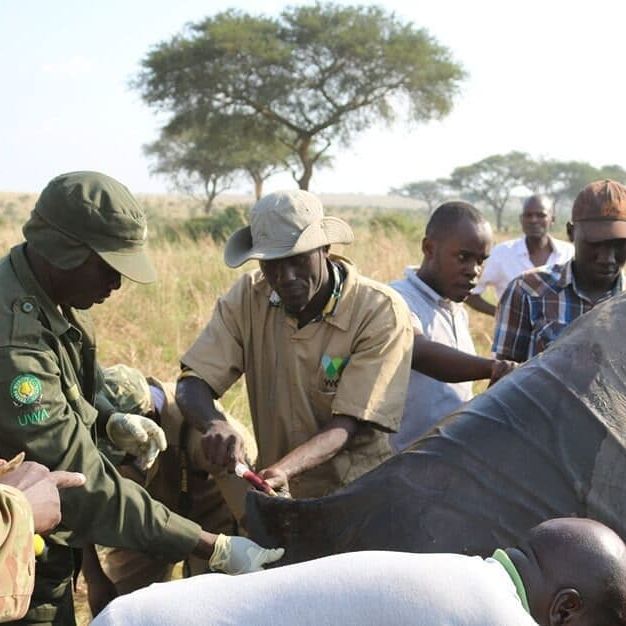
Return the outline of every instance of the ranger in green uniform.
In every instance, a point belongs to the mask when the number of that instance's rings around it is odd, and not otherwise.
[[[208,566],[231,573],[255,570],[281,556],[283,550],[267,551],[244,538],[212,535],[154,500],[137,484],[121,478],[112,465],[98,452],[94,441],[97,433],[108,436],[117,447],[135,455],[144,467],[149,467],[165,444],[164,432],[148,418],[130,414],[98,414],[93,402],[101,379],[96,362],[94,332],[86,309],[105,300],[121,283],[121,276],[146,284],[157,278],[145,250],[147,229],[143,210],[125,187],[112,178],[96,172],[74,172],[55,177],[44,190],[23,230],[26,242],[13,248],[0,262],[0,457],[9,458],[24,449],[28,458],[56,470],[80,471],[87,477],[85,486],[62,493],[62,525],[47,538],[48,552],[37,564],[36,581],[30,609],[23,623],[52,624],[74,624],[71,579],[76,565],[74,548],[89,543],[130,548],[175,561],[192,554],[209,559]]]

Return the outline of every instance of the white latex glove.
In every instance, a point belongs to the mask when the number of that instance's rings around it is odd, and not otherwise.
[[[268,549],[262,548],[254,542],[244,537],[236,537],[219,534],[215,544],[213,553],[209,561],[210,569],[233,575],[263,570],[262,565],[279,560],[284,555],[284,548]]]
[[[139,415],[126,413],[126,414],[116,412],[111,415],[106,426],[106,431],[109,438],[118,448],[136,457],[141,470],[147,470],[153,465],[159,453],[167,448],[167,443],[164,432],[152,419]]]

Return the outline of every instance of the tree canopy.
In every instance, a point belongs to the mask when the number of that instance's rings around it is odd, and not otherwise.
[[[541,159],[532,163],[528,169],[524,178],[524,185],[535,192],[544,193],[552,197],[555,205],[555,211],[564,201],[573,201],[580,190],[589,183],[595,180],[607,178],[626,183],[626,171],[618,165],[608,165],[597,168],[589,163],[581,161],[560,161],[552,159]]]
[[[154,158],[155,162],[152,171],[167,175],[174,183],[176,188],[186,193],[192,193],[199,188],[205,193],[205,211],[208,213],[217,194],[229,188],[237,175],[248,175],[254,182],[256,198],[260,197],[263,183],[271,174],[290,167],[291,153],[266,124],[252,116],[232,115],[216,115],[204,121],[197,121],[194,116],[176,116],[162,130],[158,140],[144,147],[146,154]]]
[[[426,204],[428,215],[432,214],[436,207],[443,202],[450,192],[448,179],[437,179],[435,180],[424,180],[405,184],[404,186],[397,188],[392,188],[389,193],[395,195],[420,200]]]
[[[155,46],[142,61],[142,69],[135,82],[145,102],[159,110],[170,112],[179,124],[186,120],[192,133],[217,117],[232,116],[255,117],[272,129],[276,136],[297,160],[298,168],[294,176],[301,188],[307,189],[315,166],[334,142],[348,144],[355,134],[380,120],[392,122],[401,110],[409,119],[417,122],[442,117],[450,111],[464,73],[448,51],[424,30],[402,21],[378,7],[343,6],[317,3],[309,6],[287,7],[278,17],[256,16],[229,10],[190,25],[180,34]]]
[[[554,200],[555,208],[559,202],[567,201],[572,202],[583,187],[595,180],[609,178],[626,184],[626,170],[618,165],[606,165],[598,168],[586,162],[578,161],[561,161],[543,158],[534,159],[524,152],[514,151],[509,153],[492,155],[471,164],[455,168],[449,178],[441,178],[434,180],[422,180],[406,184],[389,192],[424,201],[430,214],[437,203],[445,200],[452,190],[467,200],[493,209],[496,217],[497,228],[501,230],[503,213],[514,192],[526,194],[540,193],[548,195]]]
[[[449,183],[452,188],[466,195],[467,199],[481,201],[494,210],[496,218],[496,226],[499,231],[502,226],[502,214],[514,188],[524,183],[526,174],[530,165],[530,160],[527,154],[515,151],[504,155],[493,155],[472,164],[455,168],[451,174]]]

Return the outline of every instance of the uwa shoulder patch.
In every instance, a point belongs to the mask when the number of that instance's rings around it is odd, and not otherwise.
[[[15,405],[20,406],[31,405],[39,402],[42,396],[42,385],[40,380],[33,374],[20,374],[14,378],[10,384],[10,395],[11,399]]]

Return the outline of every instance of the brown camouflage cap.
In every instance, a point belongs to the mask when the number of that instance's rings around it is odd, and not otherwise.
[[[107,263],[125,277],[140,283],[150,283],[156,281],[156,273],[147,253],[147,223],[143,209],[127,188],[116,180],[102,173],[89,171],[81,171],[63,174],[50,181],[39,197],[30,220],[25,225],[23,230],[26,240],[43,249],[49,248],[46,242],[46,228],[41,228],[41,223],[62,233],[76,242],[83,244],[95,252]],[[46,257],[54,256],[54,251],[49,251]]]
[[[599,241],[626,238],[626,187],[618,182],[606,179],[595,181],[585,186],[575,199],[572,211],[572,222],[580,226],[589,241]]]

